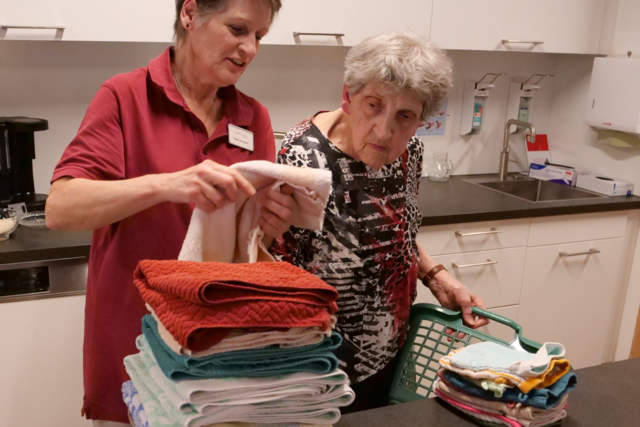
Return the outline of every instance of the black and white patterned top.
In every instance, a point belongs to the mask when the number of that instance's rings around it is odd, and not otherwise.
[[[410,308],[415,298],[418,266],[418,253],[415,239],[422,218],[417,199],[422,166],[423,143],[415,136],[410,139],[407,149],[397,160],[377,171],[363,163],[348,156],[324,136],[310,118],[288,131],[278,156],[278,162],[299,167],[326,169],[332,172],[332,192],[327,203],[323,230],[314,232],[293,227],[272,245],[271,251],[277,259],[291,263],[313,273],[338,290],[337,331],[344,337],[344,343],[337,353],[343,368],[348,374],[353,384],[360,382],[384,368],[397,353],[406,338]]]

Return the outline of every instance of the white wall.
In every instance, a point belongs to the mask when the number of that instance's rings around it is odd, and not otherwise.
[[[75,134],[87,106],[101,83],[117,73],[126,72],[147,64],[149,60],[162,52],[166,45],[157,43],[117,43],[2,41],[0,47],[0,116],[21,115],[49,119],[50,130],[36,134],[36,159],[34,163],[36,190],[45,193],[49,191],[49,178],[65,147]],[[444,136],[424,138],[428,153],[435,150],[448,150],[455,165],[454,174],[496,172],[506,112],[508,85],[511,80],[521,81],[534,73],[556,73],[559,55],[493,52],[450,51],[455,64],[455,86],[450,97],[446,132]],[[239,88],[269,107],[275,131],[284,131],[315,112],[338,108],[340,103],[343,62],[348,48],[335,47],[284,46],[264,46],[257,58],[240,81]],[[487,72],[509,73],[496,81],[485,115],[482,132],[477,135],[461,137],[459,133],[463,81],[478,80]],[[532,120],[540,133],[547,131],[552,94],[555,83],[552,78],[543,80],[531,114]],[[521,135],[512,137],[515,158],[523,159],[524,142]],[[515,170],[524,168],[524,162],[521,166],[513,165]]]

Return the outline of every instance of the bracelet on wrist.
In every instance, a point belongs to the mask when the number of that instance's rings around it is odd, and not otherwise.
[[[424,276],[423,282],[429,283],[435,279],[435,275],[444,270],[444,271],[448,271],[442,264],[438,264],[426,273],[425,278]]]

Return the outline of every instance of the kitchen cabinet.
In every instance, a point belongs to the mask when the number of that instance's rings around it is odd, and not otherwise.
[[[432,0],[399,0],[392,2],[385,0],[296,0],[284,3],[282,10],[276,18],[269,33],[263,40],[263,44],[300,45],[352,46],[368,37],[396,29],[410,29],[428,38],[430,30]],[[315,33],[323,35],[300,35],[294,38],[294,33]],[[345,34],[341,37],[335,37],[334,34]]]
[[[630,232],[630,218],[636,218],[626,211],[617,211],[511,220],[421,227],[417,240],[436,261],[442,264],[459,280],[482,298],[489,309],[519,323],[525,337],[540,342],[552,341],[564,344],[567,350],[567,356],[576,369],[612,361],[612,349],[618,336],[620,309],[619,305],[627,290],[625,271],[630,269],[630,258],[623,253],[625,248],[635,245],[636,234]],[[506,341],[513,339],[513,333],[509,328],[492,322],[484,331]],[[438,303],[427,288],[419,284],[417,302]]]
[[[599,49],[605,4],[606,0],[539,0],[535,1],[523,0],[433,0],[431,39],[441,48],[448,49],[539,52],[562,53],[597,54]],[[503,43],[502,40],[522,41],[527,43]]]
[[[0,374],[0,426],[39,426],[90,427],[92,423],[80,415],[83,396],[82,355],[85,295],[80,295],[0,304],[0,340],[2,344]]]
[[[566,244],[544,246],[528,249],[519,310],[519,321],[526,337],[539,342],[560,342],[566,347],[567,357],[575,368],[583,368],[603,363],[613,317],[615,298],[619,291],[618,280],[618,268],[622,247],[622,238],[617,238]],[[562,253],[583,255],[563,256]],[[598,253],[586,254],[596,249]]]
[[[0,30],[0,39],[39,40],[98,41],[163,42],[171,42],[173,37],[173,24],[175,16],[175,2],[171,0],[138,0],[134,2],[123,0],[112,0],[108,2],[100,2],[80,0],[22,0],[0,2],[0,25],[12,27],[32,27],[27,29],[11,28]]]

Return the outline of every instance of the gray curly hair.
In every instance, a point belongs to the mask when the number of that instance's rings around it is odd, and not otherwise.
[[[224,11],[229,0],[197,0],[198,9],[197,9],[201,19],[205,18],[211,14]],[[176,18],[174,22],[174,35],[177,42],[181,41],[185,35],[185,31],[182,25],[180,18],[181,11],[184,4],[185,0],[176,0]],[[281,0],[262,0],[270,7],[272,12],[271,17],[271,22],[282,6]]]
[[[345,60],[345,72],[343,81],[349,93],[353,95],[357,93],[368,83],[380,83],[398,91],[406,91],[421,101],[423,106],[421,120],[425,120],[437,113],[442,106],[452,86],[452,60],[432,43],[409,31],[393,31],[384,34],[368,38],[350,49]]]

